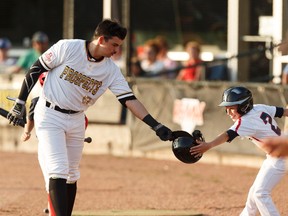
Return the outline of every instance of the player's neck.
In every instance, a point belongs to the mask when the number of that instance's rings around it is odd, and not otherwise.
[[[89,61],[95,62],[99,62],[103,60],[104,58],[104,56],[97,56],[97,54],[95,54],[96,52],[97,47],[96,46],[94,43],[90,42],[87,41],[86,44],[87,53],[88,57],[87,55]]]

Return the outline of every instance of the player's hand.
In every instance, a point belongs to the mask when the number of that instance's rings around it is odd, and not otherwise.
[[[204,141],[198,140],[196,140],[196,141],[198,145],[191,147],[190,150],[191,155],[201,155],[210,149],[210,145]]]
[[[285,136],[281,136],[279,137],[267,138],[263,140],[259,144],[260,148],[261,148],[268,154],[274,157],[288,157],[288,138]]]
[[[30,139],[31,135],[31,133],[27,132],[23,132],[21,136],[21,140],[24,142]]]
[[[24,121],[23,117],[25,113],[25,101],[24,101],[17,99],[16,99],[14,104],[12,108],[8,114],[7,117],[8,121],[9,119],[9,124],[11,124],[11,123],[15,126],[22,124],[20,123]]]
[[[158,125],[152,129],[156,132],[156,134],[162,141],[166,141],[168,140],[172,141],[173,140],[172,131],[168,128],[165,126],[161,124]]]

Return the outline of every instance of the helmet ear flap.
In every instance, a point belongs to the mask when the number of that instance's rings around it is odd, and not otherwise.
[[[246,100],[248,101],[246,101],[240,105],[238,107],[237,112],[241,115],[243,115],[249,112],[253,107],[253,98],[251,97]]]

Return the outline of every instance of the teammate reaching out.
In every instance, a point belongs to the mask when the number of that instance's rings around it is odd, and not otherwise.
[[[25,77],[18,97],[8,116],[10,122],[14,125],[18,125],[23,116],[26,100],[41,73],[48,71],[42,93],[36,106],[34,115],[36,134],[38,138],[39,142],[38,148],[45,152],[45,162],[49,179],[49,192],[50,214],[58,216],[67,216],[72,214],[75,199],[77,190],[77,181],[80,177],[79,165],[82,154],[84,135],[84,111],[89,107],[94,104],[99,97],[109,88],[122,105],[126,107],[138,118],[144,122],[154,130],[161,140],[166,141],[172,139],[172,133],[170,129],[158,122],[151,116],[143,105],[134,95],[118,66],[109,58],[113,55],[117,53],[126,36],[127,29],[114,20],[104,20],[97,25],[92,41],[87,41],[78,39],[64,40],[59,41],[45,52],[40,57],[29,70]]]
[[[280,136],[282,137],[278,137],[268,138],[263,140],[263,143],[261,143],[261,147],[267,151],[271,155],[275,157],[288,157],[288,137],[286,136]]]
[[[241,87],[232,87],[225,90],[223,94],[223,100],[219,106],[225,107],[227,115],[234,121],[234,124],[226,131],[219,135],[212,142],[206,142],[196,141],[200,144],[191,148],[190,151],[192,155],[202,154],[212,148],[226,142],[230,142],[238,136],[248,138],[254,143],[261,148],[264,139],[270,137],[277,137],[281,135],[281,131],[276,122],[274,117],[288,116],[288,109],[260,104],[253,105],[253,100],[252,93],[247,88]],[[276,216],[280,215],[271,198],[271,190],[275,187],[285,174],[285,162],[284,158],[277,158],[270,155],[267,151],[267,156],[263,163],[253,184],[250,189],[246,203],[246,205],[241,214],[241,216],[257,216],[258,210],[262,216]]]

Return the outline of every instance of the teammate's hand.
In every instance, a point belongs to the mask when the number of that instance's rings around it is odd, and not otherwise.
[[[158,125],[152,129],[156,132],[156,134],[162,141],[166,141],[168,140],[172,141],[173,140],[172,131],[168,128],[165,126],[161,124]]]
[[[13,123],[14,126],[18,126],[19,125],[24,121],[23,117],[25,113],[25,101],[24,101],[17,99],[16,99],[14,104],[10,112],[8,113],[7,118],[9,120],[9,124]]]
[[[23,132],[21,136],[21,140],[24,142],[30,139],[31,135],[31,133],[27,132]]]
[[[198,145],[196,145],[190,148],[190,151],[191,155],[200,156],[210,149],[211,148],[209,144],[204,141],[198,140],[196,140],[196,141]]]

